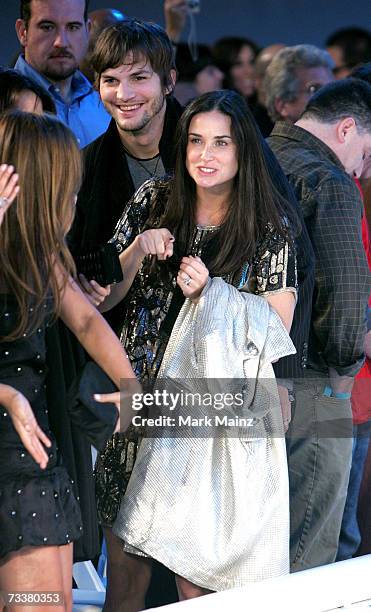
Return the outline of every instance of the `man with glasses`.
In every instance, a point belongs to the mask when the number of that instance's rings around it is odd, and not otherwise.
[[[264,87],[266,94],[266,105],[270,116],[273,122],[280,120],[288,121],[294,123],[299,119],[312,95],[324,85],[334,80],[333,72],[334,62],[328,53],[312,45],[303,44],[291,47],[285,47],[274,56],[266,71],[264,82]]]

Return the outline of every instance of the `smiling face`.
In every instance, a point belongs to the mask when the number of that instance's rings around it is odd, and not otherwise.
[[[85,0],[31,0],[31,16],[27,26],[23,20],[17,20],[16,27],[18,37],[24,49],[26,61],[39,72],[54,82],[65,80],[73,74],[87,51],[88,39],[88,28],[84,18]]]
[[[156,118],[162,118],[165,112],[166,105],[165,96],[168,91],[163,87],[159,75],[153,71],[150,64],[144,59],[135,63],[131,63],[132,58],[128,57],[128,62],[115,68],[109,68],[102,73],[100,77],[99,89],[102,101],[106,109],[115,121],[120,132],[139,132],[149,127]]]
[[[214,109],[214,111],[196,114],[190,122],[188,133],[188,141],[186,153],[186,167],[189,174],[196,184],[198,190],[202,189],[216,194],[225,193],[227,197],[232,191],[234,179],[238,171],[237,148],[232,134],[230,117]]]

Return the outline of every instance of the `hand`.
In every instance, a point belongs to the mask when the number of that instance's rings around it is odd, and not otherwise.
[[[178,42],[185,25],[187,16],[189,12],[187,0],[165,0],[164,5],[165,27],[167,33],[171,41]]]
[[[199,257],[188,256],[190,257],[183,257],[177,277],[177,283],[181,289],[185,297],[190,299],[195,302],[197,301],[203,289],[207,284],[209,277],[209,271]]]
[[[349,376],[345,376],[339,375],[335,369],[329,366],[329,381],[334,395],[339,394],[337,393],[344,394],[349,394],[349,398],[350,397],[352,390],[354,382],[354,378]]]
[[[157,256],[158,260],[165,260],[173,255],[173,246],[174,238],[167,228],[161,228],[159,229],[153,229],[147,230],[137,236],[135,240],[137,246],[143,256],[153,255]]]
[[[284,429],[285,434],[289,427],[291,420],[291,403],[289,397],[288,389],[278,384],[278,392],[281,406],[281,410]]]
[[[114,403],[119,411],[119,416],[114,433],[127,431],[126,430],[132,422],[132,419],[134,415],[132,408],[132,396],[137,393],[142,393],[142,389],[140,384],[137,379],[133,378],[134,379],[126,379],[125,382],[127,388],[123,390],[107,394],[95,394],[94,399],[99,402],[104,403]]]
[[[0,167],[0,226],[1,226],[5,213],[16,197],[18,193],[20,188],[18,184],[19,175],[15,172],[14,166],[3,164]]]
[[[364,345],[364,349],[365,353],[368,358],[371,358],[371,330],[369,331],[368,331],[365,337]]]
[[[27,399],[19,392],[15,390],[8,402],[2,402],[6,407],[11,418],[14,426],[24,446],[31,456],[42,469],[46,468],[48,461],[48,456],[43,446],[50,447],[51,442],[38,425],[31,407]]]
[[[79,274],[79,283],[82,290],[85,296],[93,306],[98,307],[106,298],[110,293],[111,290],[109,285],[105,287],[100,286],[95,280],[88,281],[83,274]]]

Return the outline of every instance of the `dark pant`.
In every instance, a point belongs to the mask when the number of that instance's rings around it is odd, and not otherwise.
[[[358,502],[361,483],[370,440],[371,422],[354,426],[353,436],[353,444],[352,461],[349,481],[346,502],[344,510],[339,541],[339,545],[336,560],[339,561],[352,558],[355,554],[361,543],[361,536],[358,524],[357,517]]]
[[[287,436],[290,491],[290,555],[292,572],[322,565],[335,561],[337,552],[339,536],[346,498],[352,455],[352,416],[350,400],[328,397],[324,395],[326,380],[308,378],[294,383],[296,398],[292,422]]]

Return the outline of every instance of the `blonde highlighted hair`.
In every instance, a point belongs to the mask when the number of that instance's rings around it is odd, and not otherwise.
[[[11,294],[15,297],[18,305],[19,317],[16,328],[5,340],[14,340],[26,333],[32,333],[41,323],[45,315],[44,303],[47,298],[53,298],[53,308],[56,315],[60,312],[61,296],[69,274],[75,274],[74,262],[64,240],[73,220],[75,196],[80,187],[82,168],[81,155],[72,132],[54,117],[46,115],[40,116],[13,110],[0,116],[0,163],[12,164],[18,173],[20,190],[16,200],[7,212],[0,233],[0,291]],[[63,271],[62,282],[56,272],[57,268]]]

